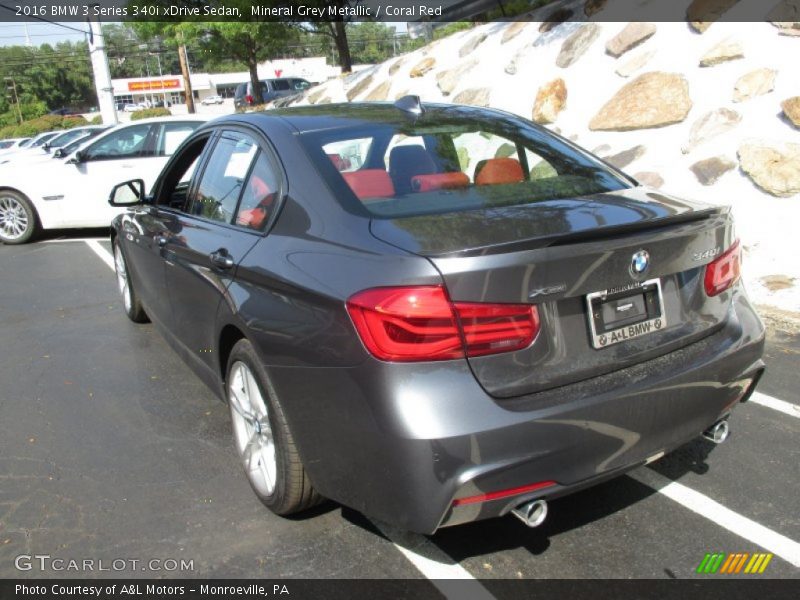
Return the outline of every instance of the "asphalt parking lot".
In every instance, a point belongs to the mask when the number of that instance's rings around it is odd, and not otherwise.
[[[300,518],[284,519],[272,515],[259,503],[243,477],[233,448],[227,407],[206,389],[150,325],[137,326],[125,318],[115,284],[108,241],[84,241],[98,232],[83,232],[24,246],[0,246],[0,574],[0,578],[53,576],[82,577],[93,573],[14,568],[17,555],[37,555],[81,559],[188,560],[193,568],[182,571],[129,566],[102,576],[326,578],[657,578],[732,577],[695,573],[706,552],[769,552],[775,554],[764,574],[746,577],[800,578],[800,398],[797,381],[800,335],[771,330],[767,350],[768,370],[759,388],[762,395],[735,410],[730,441],[718,447],[699,439],[648,467],[573,496],[551,502],[549,519],[538,529],[528,529],[512,517],[447,529],[429,537],[399,532],[331,502]]]

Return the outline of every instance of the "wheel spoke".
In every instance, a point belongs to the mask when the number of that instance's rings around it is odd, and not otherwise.
[[[242,453],[242,459],[247,470],[251,472],[259,469],[261,461],[261,446],[260,437],[257,433],[253,433]]]

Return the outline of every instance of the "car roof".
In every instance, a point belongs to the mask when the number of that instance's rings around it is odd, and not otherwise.
[[[399,127],[409,124],[412,113],[398,107],[394,102],[356,102],[280,108],[240,115],[244,117],[261,118],[280,117],[300,133],[348,128],[361,125],[379,124]],[[422,103],[425,114],[458,119],[470,120],[491,118],[496,119],[508,119],[510,115],[502,111],[486,108],[462,105],[434,103]]]

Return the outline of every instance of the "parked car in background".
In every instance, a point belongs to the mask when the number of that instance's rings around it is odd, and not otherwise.
[[[137,112],[145,109],[145,105],[141,104],[125,103],[122,109],[125,112]]]
[[[702,434],[716,442],[725,440],[730,412],[752,393],[763,371],[764,328],[739,280],[741,250],[729,208],[688,201],[648,188],[543,127],[504,112],[474,107],[422,103],[406,96],[393,105],[361,103],[282,109],[220,118],[198,129],[172,158],[151,188],[140,179],[120,184],[109,202],[133,209],[114,218],[111,235],[119,287],[127,316],[136,322],[150,318],[198,375],[229,403],[235,444],[245,475],[258,497],[275,513],[285,515],[308,509],[325,496],[382,521],[427,534],[443,527],[512,513],[531,527],[544,521],[549,500],[596,484],[654,460]]]
[[[13,146],[5,150],[0,151],[0,159],[13,155],[24,149],[40,148],[42,146],[48,141],[57,135],[64,132],[62,131],[51,131],[41,133],[22,143],[15,147]]]
[[[30,164],[48,158],[55,153],[74,143],[80,144],[98,135],[109,128],[109,126],[98,125],[94,126],[79,127],[64,131],[49,140],[39,147],[22,149],[18,152],[0,158],[0,169],[3,165],[12,164],[16,167],[21,164]],[[3,179],[0,175],[0,183]],[[60,157],[64,154],[59,152]]]
[[[284,96],[292,95],[309,88],[313,85],[306,80],[301,78],[278,78],[276,79],[268,79],[261,81],[263,102],[265,103]],[[255,100],[253,94],[252,82],[246,82],[238,85],[235,91],[234,104],[235,108],[242,108],[255,105]]]
[[[25,143],[29,141],[32,138],[12,138],[8,139],[0,140],[0,150],[14,150],[23,147]]]
[[[201,101],[201,104],[206,105],[218,104],[222,104],[225,100],[220,96],[216,95],[212,95],[205,98]]]
[[[107,226],[120,210],[111,208],[107,202],[109,191],[118,182],[134,176],[153,182],[168,159],[184,139],[205,120],[202,116],[190,116],[147,119],[114,127],[86,143],[69,155],[18,167],[12,164],[0,171],[0,240],[8,244],[26,243],[41,229],[93,227]]]

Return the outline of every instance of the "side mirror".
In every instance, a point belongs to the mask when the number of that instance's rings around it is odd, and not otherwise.
[[[84,151],[77,151],[70,160],[67,161],[68,164],[79,164],[84,162],[85,160],[85,156],[83,152]]]
[[[43,149],[45,152],[49,152],[51,148],[50,144],[51,143],[47,142],[43,145]]]
[[[108,200],[109,205],[116,207],[129,207],[144,203],[145,197],[145,185],[143,179],[136,179],[124,182],[113,187]]]
[[[63,148],[59,148],[54,151],[53,156],[55,158],[62,158],[65,156]]]

